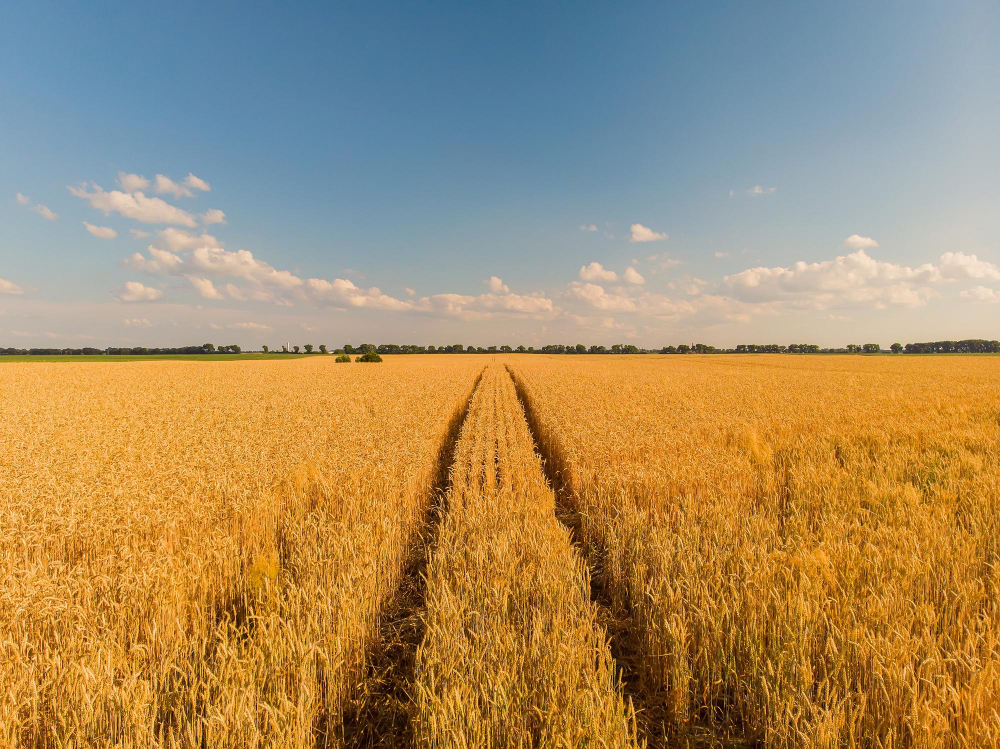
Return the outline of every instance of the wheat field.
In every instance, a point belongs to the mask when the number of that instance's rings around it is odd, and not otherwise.
[[[286,361],[4,364],[0,373],[0,745],[29,747],[311,747],[324,746],[539,747],[601,746],[972,747],[1000,745],[1000,360],[986,357],[576,356],[388,356],[383,364],[339,366],[328,356]]]

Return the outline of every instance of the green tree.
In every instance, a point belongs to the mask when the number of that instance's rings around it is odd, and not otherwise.
[[[269,348],[267,345],[263,345],[262,348],[263,353],[267,354],[268,352],[269,354]]]
[[[881,349],[880,348],[880,344],[874,343],[865,343],[862,350],[866,353],[879,353]]]
[[[509,345],[503,345],[500,347],[500,351],[504,353],[512,353],[513,351],[512,347]]]
[[[319,347],[319,352],[322,354],[328,354],[328,350],[326,345],[322,343]]]
[[[367,351],[360,356],[356,358],[355,362],[376,363],[382,362],[381,356],[376,351],[372,350],[371,351]]]
[[[903,349],[903,345],[897,342],[892,344],[890,348],[894,354],[901,353]]]
[[[338,363],[349,363],[352,361],[350,355],[342,353],[336,357],[335,362]]]
[[[293,348],[294,353],[298,354],[300,351],[300,346],[298,345],[294,345]]]
[[[850,344],[846,346],[848,353],[860,353],[862,350],[862,346],[855,344]]]
[[[305,344],[304,349],[305,347],[305,353],[310,355],[313,351],[313,345],[311,344]]]

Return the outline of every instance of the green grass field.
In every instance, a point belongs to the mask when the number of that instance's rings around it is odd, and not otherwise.
[[[0,363],[9,362],[118,362],[164,360],[187,361],[240,361],[270,359],[289,359],[302,358],[309,355],[302,354],[256,353],[243,353],[241,354],[195,354],[173,355],[8,355],[0,356]],[[322,356],[317,353],[311,356]]]

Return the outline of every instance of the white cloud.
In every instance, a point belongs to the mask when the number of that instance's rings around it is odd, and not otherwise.
[[[878,247],[879,243],[873,238],[861,236],[857,234],[853,234],[845,239],[843,243],[845,246],[854,249],[866,249]]]
[[[599,262],[592,262],[588,265],[582,266],[579,271],[579,278],[585,281],[598,281],[613,282],[618,280],[618,275],[613,271],[605,269]]]
[[[76,188],[68,186],[68,190],[75,196],[88,201],[92,207],[109,216],[113,212],[141,222],[155,224],[172,224],[186,226],[193,229],[196,225],[196,221],[189,213],[158,198],[145,196],[141,191],[132,194],[114,190],[105,192],[98,184],[90,183],[92,191],[88,192],[86,184]]]
[[[760,185],[756,185],[748,190],[747,189],[747,194],[753,197],[768,195],[775,193],[777,189],[776,187],[763,187]]]
[[[983,260],[979,260],[975,254],[967,255],[962,252],[946,252],[940,256],[940,270],[943,278],[950,280],[979,279],[1000,280],[1000,268],[993,263]]]
[[[188,275],[187,279],[195,289],[203,298],[216,300],[225,298],[215,287],[210,279]]]
[[[246,298],[241,289],[235,285],[228,282],[225,287],[226,294],[231,298],[238,301],[245,301]]]
[[[121,301],[126,302],[138,302],[153,301],[162,297],[162,292],[154,288],[148,287],[137,281],[128,281],[112,295]]]
[[[407,295],[412,297],[416,295],[416,291],[413,289],[409,287],[403,287],[403,290]]]
[[[579,228],[582,231],[590,232],[594,232],[598,231],[598,227],[593,224],[588,225],[580,225]]]
[[[632,267],[628,267],[623,274],[623,280],[628,283],[635,285],[641,285],[645,283],[645,278]]]
[[[976,302],[989,303],[1000,303],[1000,293],[994,289],[982,286],[976,286],[960,293],[960,297],[966,299]]]
[[[488,282],[491,292],[499,294],[500,293],[509,293],[509,289],[507,285],[503,284],[502,280],[495,276],[491,276]]]
[[[595,284],[589,283],[571,282],[569,292],[570,296],[587,304],[597,309],[609,311],[636,311],[639,307],[634,300],[626,296],[607,293],[603,287]]]
[[[256,259],[251,252],[243,249],[233,252],[221,248],[205,246],[197,248],[187,256],[185,262],[197,270],[213,275],[242,278],[253,283],[289,289],[301,286],[303,281],[288,271],[277,270],[264,261]]]
[[[4,294],[19,295],[23,294],[23,290],[19,285],[7,280],[0,278],[0,294]]]
[[[136,229],[130,229],[130,234],[134,237],[138,239],[146,238],[150,236],[149,232],[144,231]]]
[[[327,304],[342,305],[379,309],[400,310],[412,309],[414,303],[400,300],[384,294],[376,287],[363,289],[355,285],[352,281],[345,279],[335,279],[331,282],[323,279],[310,278],[305,283],[307,292],[316,300]]]
[[[37,213],[47,220],[52,221],[56,220],[60,217],[45,205],[36,204],[29,208]],[[31,199],[19,192],[16,195],[16,203],[21,206],[28,206]]]
[[[173,195],[175,198],[186,197],[193,197],[193,194],[187,185],[177,183],[162,174],[157,174],[155,178],[154,188],[157,193]]]
[[[181,272],[184,261],[180,256],[168,251],[157,248],[151,245],[148,247],[149,259],[137,252],[122,261],[122,265],[129,268],[150,273],[160,273],[177,274]]]
[[[148,179],[142,176],[136,174],[126,173],[121,170],[118,174],[118,181],[122,188],[128,193],[137,192],[146,189],[150,183]]]
[[[220,247],[221,245],[214,236],[204,233],[199,236],[171,227],[157,232],[163,239],[168,248],[173,252],[177,252],[198,247]]]
[[[47,220],[52,221],[56,220],[60,217],[45,205],[37,204],[32,207],[32,209]]]
[[[206,192],[211,190],[210,185],[205,181],[190,173],[184,180],[184,185],[190,188]]]
[[[117,232],[113,229],[109,227],[95,226],[85,221],[81,222],[89,233],[96,237],[104,239],[112,239],[117,236]]]
[[[147,318],[123,318],[122,321],[124,325],[131,327],[147,328],[152,327],[152,323]]]
[[[729,256],[729,252],[719,251],[715,251],[714,253],[714,257],[718,259],[722,259],[727,257]]]
[[[649,228],[639,223],[635,223],[630,226],[631,234],[630,242],[640,242],[659,241],[668,239],[668,234],[660,232],[656,232]]]
[[[228,325],[227,327],[233,329],[240,329],[261,332],[270,331],[274,329],[271,326],[264,324],[253,322],[239,322]]]
[[[461,317],[467,320],[481,319],[502,316],[526,316],[538,319],[554,316],[558,311],[551,300],[541,295],[523,295],[507,292],[498,294],[492,292],[476,296],[451,293],[439,294],[419,300],[417,309],[427,312]]]
[[[200,215],[201,220],[204,225],[223,224],[227,224],[226,215],[222,210],[216,209],[211,209]]]
[[[865,305],[880,308],[887,306],[921,306],[937,292],[917,285],[942,281],[941,271],[933,265],[927,264],[914,268],[876,260],[867,255],[863,249],[831,260],[814,263],[799,262],[790,267],[752,268],[724,278],[723,285],[739,298],[752,301],[778,301],[795,302],[802,306],[821,309],[837,304]]]

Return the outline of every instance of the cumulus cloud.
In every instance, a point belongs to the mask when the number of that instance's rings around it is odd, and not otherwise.
[[[149,232],[144,231],[136,229],[130,229],[130,234],[134,237],[139,239],[146,238],[150,236]]]
[[[37,213],[47,220],[51,221],[58,220],[59,216],[45,205],[35,204],[29,208]],[[21,206],[30,206],[30,198],[19,192],[16,195],[16,203]]]
[[[136,270],[152,273],[181,274],[184,262],[180,256],[169,251],[160,249],[150,245],[147,250],[149,254],[148,258],[137,252],[122,261],[123,266]]]
[[[756,267],[723,278],[723,285],[738,298],[750,301],[794,301],[803,306],[821,309],[840,303],[871,305],[880,308],[887,306],[921,306],[937,293],[921,284],[936,283],[943,279],[939,269],[931,264],[925,264],[915,268],[877,260],[866,254],[863,249],[831,260],[814,263],[799,262],[789,267]]]
[[[491,276],[488,282],[491,292],[499,294],[500,293],[509,293],[509,287],[503,283],[501,279],[495,276]]]
[[[940,256],[940,270],[942,277],[948,280],[984,279],[995,280],[1000,280],[1000,268],[993,263],[983,260],[979,260],[975,254],[968,255],[962,252],[946,252]]]
[[[775,193],[777,189],[776,187],[763,187],[760,185],[756,185],[747,190],[747,194],[753,197],[756,197],[768,195]]]
[[[995,289],[979,285],[961,292],[959,297],[976,302],[985,303],[1000,303],[1000,293]]]
[[[659,241],[668,239],[667,233],[657,232],[639,223],[635,223],[630,226],[631,234],[630,242],[640,242]]]
[[[152,327],[152,323],[147,318],[123,318],[122,321],[124,325],[131,327],[147,328]]]
[[[879,243],[874,239],[869,237],[865,237],[857,234],[853,234],[845,239],[843,243],[845,246],[856,250],[861,249],[866,249],[878,247]]]
[[[207,278],[198,277],[189,275],[187,279],[202,298],[217,300],[225,298],[215,287],[212,281]]]
[[[157,193],[173,195],[175,198],[186,197],[193,197],[194,194],[192,190],[204,191],[206,192],[211,190],[210,185],[205,181],[190,173],[183,181],[179,183],[162,174],[157,174],[155,179],[154,188]]]
[[[403,287],[403,290],[408,296],[412,297],[416,295],[416,291],[413,289],[409,287]]]
[[[126,173],[120,171],[118,174],[118,181],[120,185],[126,192],[130,193],[140,191],[145,189],[150,185],[150,181],[146,178],[137,174]]]
[[[305,282],[307,290],[311,296],[320,302],[337,306],[342,305],[377,309],[404,310],[413,308],[413,302],[403,301],[382,293],[376,286],[365,289],[359,287],[349,280],[345,279],[336,279],[329,281],[323,279],[311,278]]]
[[[186,177],[183,184],[188,187],[197,190],[206,192],[211,190],[210,184],[191,173]]]
[[[216,209],[211,209],[200,215],[201,220],[203,225],[223,224],[227,224],[226,215],[222,210]]]
[[[106,191],[95,183],[89,183],[90,191],[86,183],[78,187],[67,186],[67,188],[74,196],[88,201],[91,206],[107,215],[114,213],[145,223],[182,225],[193,229],[197,224],[191,214],[156,197],[147,197],[141,192],[127,193],[116,190]]]
[[[238,301],[245,301],[246,297],[243,293],[242,289],[231,283],[227,283],[225,287],[226,294],[231,298]]]
[[[0,278],[0,294],[4,294],[19,295],[23,294],[23,289],[19,285],[7,280]]]
[[[220,247],[221,243],[214,236],[204,233],[199,236],[173,227],[169,227],[158,232],[169,250],[177,252],[198,247]]]
[[[570,296],[597,309],[609,311],[634,311],[639,308],[634,300],[624,295],[610,294],[601,286],[591,283],[571,282],[569,292]]]
[[[83,224],[89,233],[96,237],[104,239],[112,239],[117,236],[117,232],[113,229],[109,227],[96,226],[84,221]]]
[[[623,280],[628,283],[635,285],[641,285],[645,283],[644,277],[639,273],[634,268],[630,266],[625,271],[623,275]]]
[[[288,289],[302,286],[303,281],[289,271],[277,270],[266,262],[258,259],[248,250],[229,251],[218,247],[205,246],[196,248],[186,257],[185,262],[195,269],[211,275],[226,277],[242,278],[252,283]]]
[[[588,225],[580,225],[579,228],[582,231],[590,232],[594,232],[598,231],[598,227],[593,224]]]
[[[56,220],[60,217],[45,205],[37,204],[31,208],[37,213],[47,220],[52,221]]]
[[[137,281],[129,281],[114,292],[113,296],[123,302],[145,302],[157,300],[162,297],[162,292],[154,288],[148,287]]]
[[[613,282],[618,280],[618,275],[613,271],[605,269],[599,262],[592,262],[588,265],[582,266],[579,271],[579,278],[585,281],[598,281]]]
[[[274,330],[271,326],[265,324],[253,322],[239,322],[228,325],[228,327],[232,329],[240,329],[258,332],[264,332]]]
[[[719,251],[715,251],[714,253],[714,257],[718,259],[722,259],[727,257],[729,256],[729,252]]]

